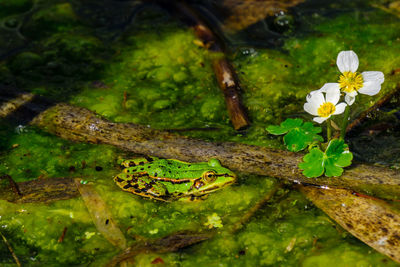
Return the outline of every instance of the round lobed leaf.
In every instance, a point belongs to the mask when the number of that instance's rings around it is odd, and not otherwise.
[[[316,141],[323,141],[323,138],[318,134],[323,130],[319,127],[316,127],[310,122],[303,123],[303,120],[298,118],[294,119],[289,118],[280,124],[280,126],[271,125],[265,129],[271,134],[278,135],[287,133],[284,137],[284,142],[287,147],[289,151],[297,152],[302,150],[312,143]]]

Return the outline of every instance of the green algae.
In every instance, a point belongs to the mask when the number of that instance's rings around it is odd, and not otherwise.
[[[397,33],[400,26],[398,19],[378,10],[366,11],[349,11],[336,17],[314,16],[306,19],[313,20],[312,31],[288,36],[280,50],[264,48],[238,48],[231,58],[239,74],[243,89],[242,95],[253,124],[246,132],[237,133],[231,128],[222,93],[218,89],[210,62],[212,57],[204,48],[196,46],[194,33],[163,13],[148,11],[138,17],[132,27],[111,44],[100,39],[88,25],[81,23],[75,13],[73,3],[46,3],[22,28],[22,33],[31,39],[34,45],[0,63],[0,82],[14,85],[56,101],[62,101],[88,108],[113,121],[138,123],[161,129],[188,129],[184,134],[214,140],[227,140],[281,148],[280,141],[266,134],[265,125],[279,123],[285,118],[299,115],[306,117],[302,107],[308,92],[319,88],[326,82],[336,82],[339,73],[335,64],[337,52],[352,48],[360,57],[360,71],[375,70],[384,71],[386,80],[380,96],[394,89],[399,81],[399,75],[391,74],[400,61]],[[168,264],[186,266],[200,265],[239,266],[279,265],[328,266],[396,265],[386,258],[350,236],[297,192],[281,190],[278,197],[260,209],[248,224],[235,235],[228,231],[276,182],[271,179],[239,176],[239,182],[231,187],[212,194],[204,202],[188,203],[159,203],[120,191],[111,178],[120,171],[116,163],[124,154],[112,147],[70,143],[35,129],[0,124],[0,173],[8,173],[16,182],[43,177],[80,177],[92,183],[109,206],[114,217],[131,244],[141,238],[150,239],[164,236],[182,230],[212,231],[205,225],[207,217],[215,213],[221,217],[223,227],[213,239],[179,252],[162,255],[156,253],[140,255],[136,259],[138,264],[148,266],[159,256]],[[95,264],[105,263],[118,253],[96,230],[82,201],[78,198],[45,205],[0,203],[0,219],[1,231],[9,240],[20,259],[28,265],[57,263],[62,265]],[[31,7],[31,1],[5,1],[7,13],[0,13],[0,17],[28,11]],[[361,102],[353,112],[353,116],[375,103],[377,98],[360,96]],[[14,262],[5,246],[0,245],[0,262],[6,264]],[[62,243],[57,242],[66,226],[68,230]],[[205,128],[201,131],[191,131],[190,128]]]

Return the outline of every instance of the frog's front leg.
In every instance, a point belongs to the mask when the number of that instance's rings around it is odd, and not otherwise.
[[[131,159],[127,160],[123,160],[121,164],[121,166],[125,167],[126,168],[139,165],[143,165],[150,162],[155,160],[159,158],[154,157],[144,158],[146,157],[141,157],[139,158]]]
[[[147,173],[144,172],[140,173],[133,173],[135,174],[122,173],[114,177],[114,180],[120,188],[131,193],[143,196],[145,197],[154,198],[165,201],[169,201],[169,193],[165,185],[160,182],[149,177]]]
[[[161,200],[168,201],[168,197],[169,193],[166,187],[162,182],[152,179],[148,177],[140,177],[142,178],[138,178],[137,182],[138,188],[136,189],[141,190],[142,194],[151,198],[156,198]]]

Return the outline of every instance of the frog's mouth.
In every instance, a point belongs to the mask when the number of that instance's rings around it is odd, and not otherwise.
[[[236,179],[232,178],[234,179],[227,181],[224,183],[219,184],[215,185],[210,185],[209,187],[201,188],[199,191],[199,193],[204,194],[210,193],[221,189],[224,187],[234,183]]]

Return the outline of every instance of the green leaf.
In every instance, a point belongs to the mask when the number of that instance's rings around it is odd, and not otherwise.
[[[348,145],[344,143],[344,140],[338,139],[334,139],[330,141],[325,152],[323,152],[318,148],[314,148],[307,154],[303,158],[303,162],[299,164],[299,168],[303,170],[303,174],[309,178],[314,177],[320,177],[325,171],[325,176],[329,177],[342,175],[343,171],[343,167],[350,166],[352,161],[353,155],[349,150]]]
[[[318,134],[323,130],[319,127],[315,127],[311,122],[307,122],[303,123],[303,120],[298,118],[294,119],[289,118],[280,124],[280,126],[272,125],[268,126],[266,129],[270,134],[279,135],[286,134],[284,137],[284,142],[287,147],[289,151],[297,152],[302,150],[312,143],[316,141],[323,141],[323,138]]]

